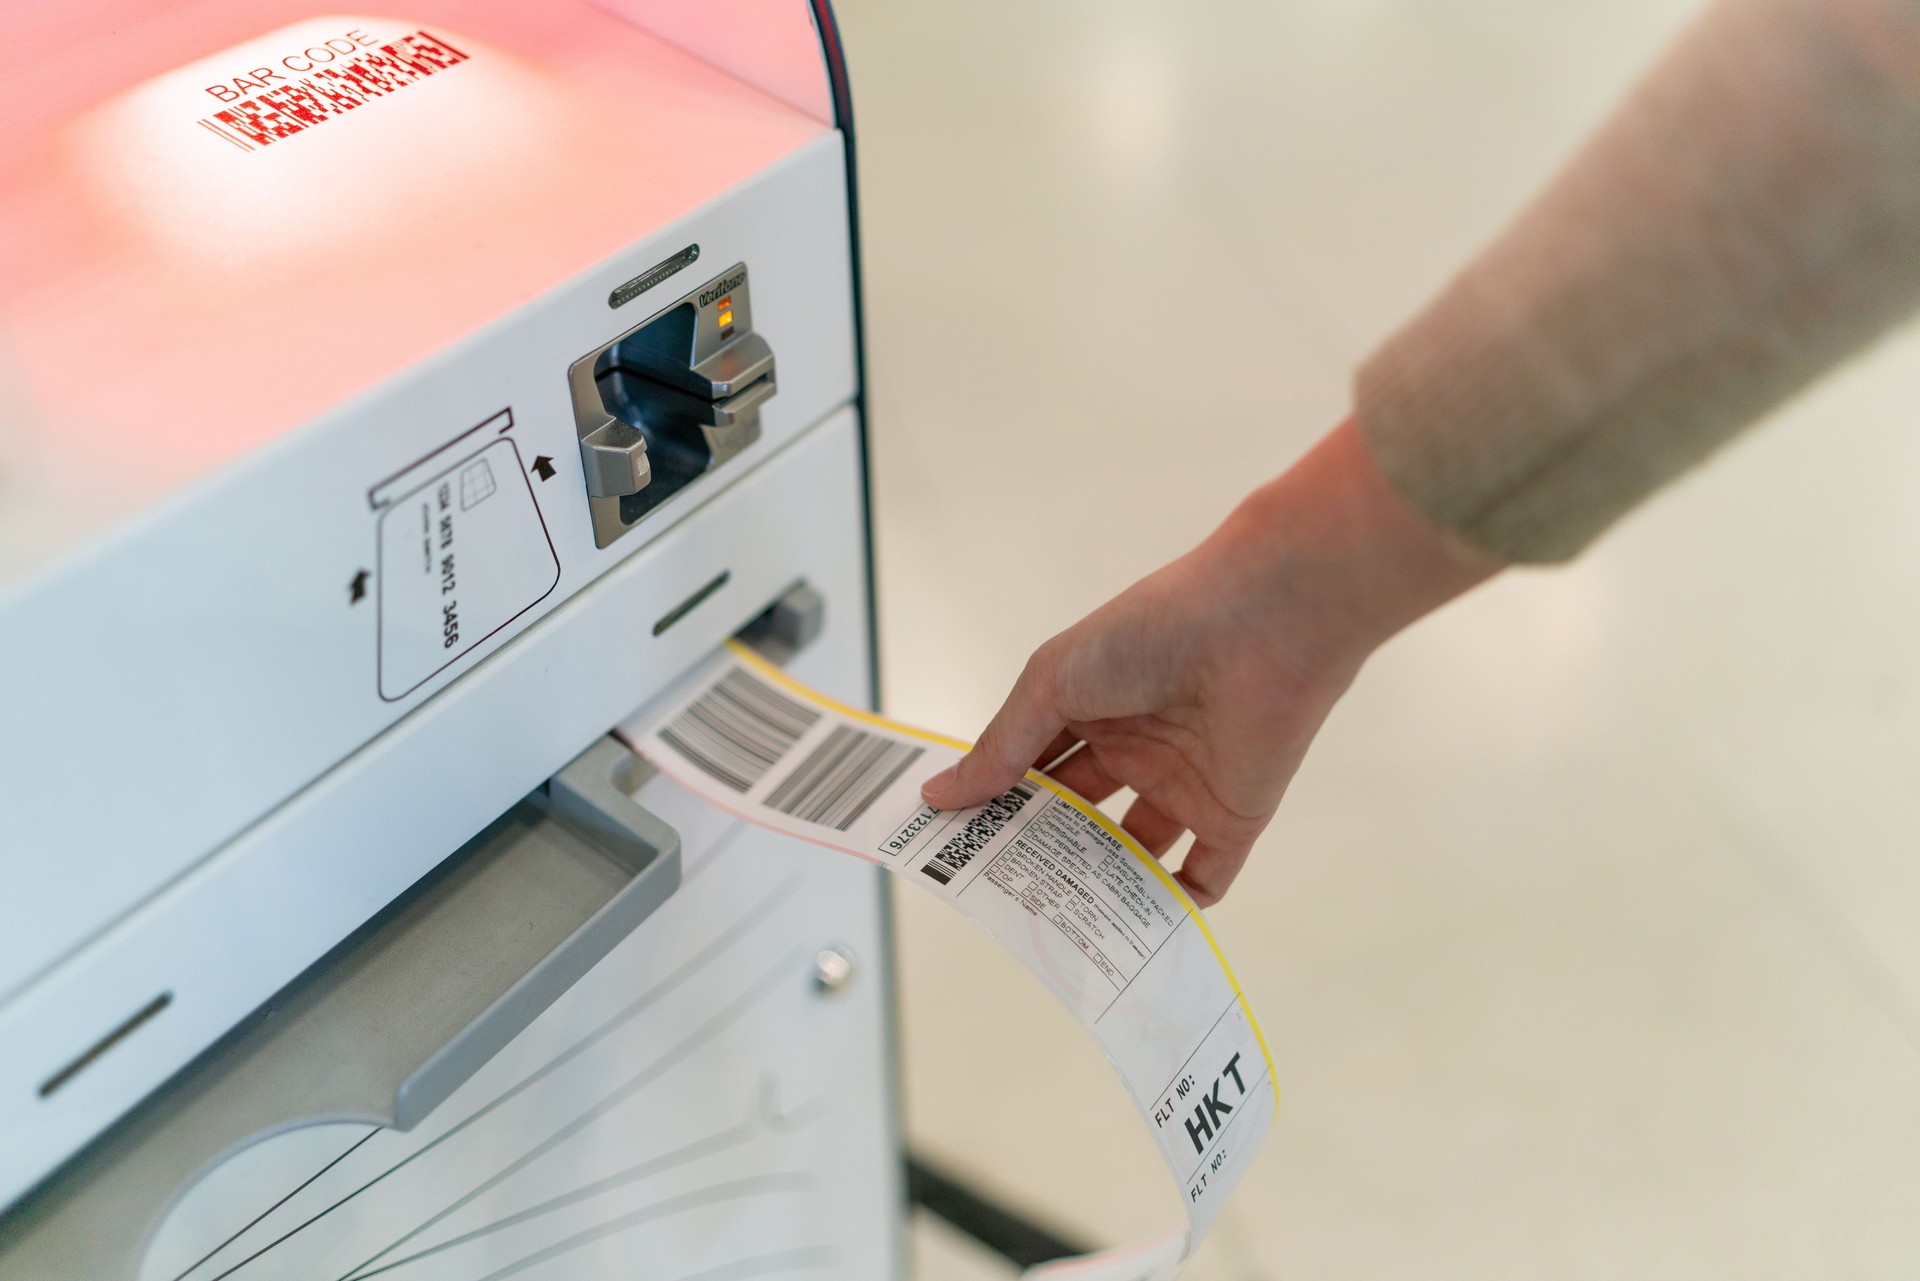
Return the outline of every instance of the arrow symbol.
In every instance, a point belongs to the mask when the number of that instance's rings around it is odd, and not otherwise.
[[[552,459],[545,455],[538,455],[532,463],[532,469],[543,482],[551,478],[555,473]]]
[[[350,605],[359,603],[367,595],[367,584],[371,572],[361,568],[353,577],[348,588]]]

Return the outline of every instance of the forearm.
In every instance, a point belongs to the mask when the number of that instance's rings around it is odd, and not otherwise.
[[[1920,24],[1908,0],[1719,0],[1532,205],[1423,312],[1360,368],[1354,400],[1363,431],[1394,487],[1431,521],[1504,560],[1567,559],[1621,513],[1770,408],[1906,316],[1920,297]]]

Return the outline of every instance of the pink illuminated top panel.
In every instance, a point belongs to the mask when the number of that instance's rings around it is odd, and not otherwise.
[[[68,0],[17,7],[0,24],[0,585],[76,536],[70,525],[97,524],[100,445],[110,435],[116,510],[139,506],[413,364],[692,209],[829,130],[818,50],[799,0],[715,0],[696,21],[665,0],[590,5],[579,0],[407,0],[405,10],[336,13],[294,0],[222,0],[173,6]],[[710,16],[728,8],[769,17],[751,40],[729,47]]]

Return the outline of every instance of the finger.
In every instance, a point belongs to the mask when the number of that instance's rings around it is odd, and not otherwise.
[[[928,779],[922,786],[922,798],[937,809],[953,809],[981,803],[1008,790],[1064,729],[1065,719],[1058,711],[1053,663],[1047,646],[1032,655],[1008,696],[971,751],[954,766]]]
[[[1063,730],[1053,738],[1032,763],[1032,768],[1046,771],[1048,767],[1055,764],[1070,750],[1078,745],[1082,740],[1070,730]]]
[[[1119,790],[1122,784],[1110,776],[1100,764],[1091,750],[1084,748],[1067,758],[1048,773],[1053,779],[1074,791],[1087,800],[1096,803],[1102,802]]]
[[[1162,858],[1185,831],[1184,825],[1168,818],[1144,798],[1135,798],[1120,825],[1156,858]]]
[[[1197,905],[1204,908],[1218,902],[1226,893],[1246,862],[1249,851],[1248,846],[1220,847],[1196,842],[1175,874]]]

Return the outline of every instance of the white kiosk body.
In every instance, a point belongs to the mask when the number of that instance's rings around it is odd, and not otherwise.
[[[870,704],[874,680],[847,88],[825,0],[411,0],[403,9],[339,12],[302,0],[216,0],[170,7],[78,0],[9,16],[0,50],[0,1014],[0,1276],[45,1281],[214,1281],[218,1278],[559,1279],[897,1275],[904,1204],[895,1113],[887,905],[879,871],[724,818],[675,791],[606,732],[735,634],[849,703]]]

